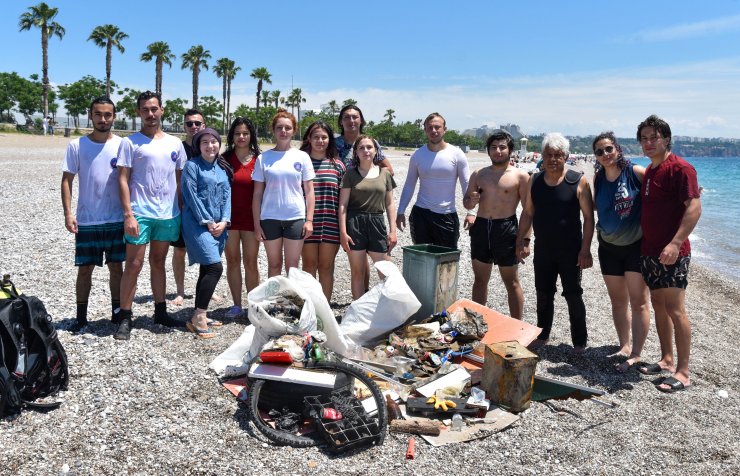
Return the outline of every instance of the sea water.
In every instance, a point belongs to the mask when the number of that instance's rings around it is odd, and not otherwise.
[[[701,195],[702,209],[701,217],[690,237],[692,252],[692,261],[700,264],[740,283],[740,192],[740,157],[684,157],[696,168],[699,186],[704,188]],[[651,162],[645,157],[633,159],[634,163],[646,166]]]

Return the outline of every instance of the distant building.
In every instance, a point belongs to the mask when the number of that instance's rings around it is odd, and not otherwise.
[[[487,125],[483,125],[478,128],[468,129],[462,132],[462,135],[472,136],[477,138],[486,139],[494,130],[499,129],[503,130],[511,134],[514,140],[518,140],[525,136],[519,125],[508,123],[508,124],[504,124],[497,127],[491,127]]]

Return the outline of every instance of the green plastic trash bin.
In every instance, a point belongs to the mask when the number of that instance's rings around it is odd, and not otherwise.
[[[460,250],[451,248],[427,244],[403,246],[403,276],[409,286],[421,303],[421,308],[410,320],[415,321],[421,320],[433,314],[444,310],[457,300],[457,287]]]

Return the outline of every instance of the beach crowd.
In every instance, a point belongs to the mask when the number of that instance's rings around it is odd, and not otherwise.
[[[485,305],[494,264],[507,291],[509,315],[523,319],[524,297],[517,267],[533,254],[537,324],[543,331],[531,345],[533,351],[547,344],[553,323],[558,276],[569,314],[573,353],[583,354],[589,342],[581,280],[583,270],[592,267],[591,244],[596,230],[599,262],[611,305],[619,346],[616,372],[637,371],[647,375],[668,374],[655,388],[668,394],[690,387],[689,366],[691,326],[684,306],[691,252],[689,237],[702,212],[695,168],[671,151],[671,128],[664,120],[652,114],[638,125],[636,136],[651,164],[646,168],[630,163],[612,131],[601,133],[593,140],[595,171],[592,184],[583,173],[565,166],[570,154],[570,142],[560,133],[547,134],[542,143],[542,167],[532,175],[513,165],[514,141],[508,131],[496,130],[488,137],[485,148],[492,165],[471,172],[464,152],[444,140],[447,124],[440,113],[430,113],[422,123],[428,142],[412,154],[397,207],[394,198],[394,170],[376,139],[362,133],[366,122],[359,107],[347,104],[339,113],[337,135],[331,124],[317,120],[306,129],[299,149],[291,146],[298,124],[292,113],[280,109],[270,122],[275,146],[262,152],[252,120],[238,116],[229,127],[225,147],[220,133],[208,127],[202,113],[194,108],[184,113],[185,141],[162,131],[162,101],[157,94],[147,90],[136,99],[142,130],[123,138],[112,133],[117,107],[107,96],[93,100],[89,112],[94,131],[69,143],[62,165],[61,193],[66,227],[75,237],[77,333],[88,324],[87,308],[95,266],[108,266],[114,339],[130,339],[137,282],[148,251],[156,324],[186,328],[201,340],[214,337],[221,321],[209,318],[208,309],[223,273],[222,255],[226,254],[226,277],[233,302],[225,317],[232,319],[243,315],[242,291],[259,286],[258,252],[264,246],[269,278],[299,266],[317,278],[328,301],[332,300],[335,260],[340,248],[348,255],[353,301],[368,291],[371,263],[389,259],[399,232],[409,231],[412,243],[457,248],[462,228],[455,204],[458,183],[467,212],[462,227],[470,235],[474,301]],[[170,246],[174,249],[171,263],[177,289],[172,305],[183,305],[185,261],[199,266],[193,316],[185,322],[168,315],[166,299],[166,263]],[[642,362],[641,355],[650,327],[651,306],[661,347],[661,359],[654,363]],[[72,210],[73,181],[79,176],[77,208]]]

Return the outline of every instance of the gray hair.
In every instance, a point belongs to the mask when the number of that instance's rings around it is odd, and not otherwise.
[[[542,143],[542,152],[544,153],[546,149],[550,149],[552,151],[558,151],[563,153],[567,157],[571,151],[569,151],[570,143],[561,133],[550,133],[544,136]]]

